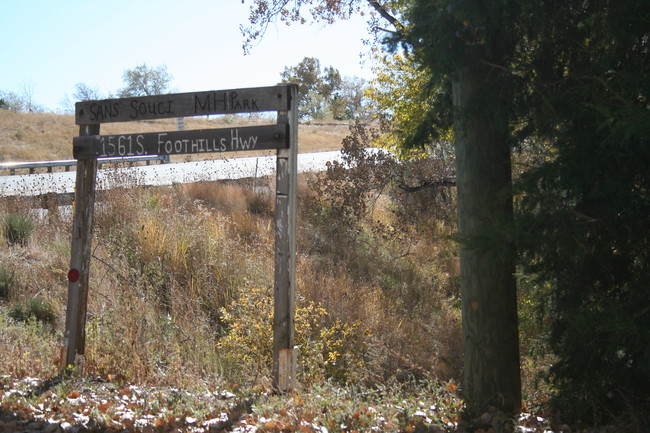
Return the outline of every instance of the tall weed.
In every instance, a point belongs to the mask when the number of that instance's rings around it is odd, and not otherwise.
[[[3,265],[0,265],[0,299],[5,299],[9,298],[12,289],[14,284],[14,271],[9,269]]]
[[[0,371],[11,376],[20,378],[25,376],[48,377],[54,374],[57,368],[55,361],[58,355],[58,351],[61,343],[60,334],[54,333],[40,322],[35,320],[19,321],[14,321],[4,309],[0,309]]]

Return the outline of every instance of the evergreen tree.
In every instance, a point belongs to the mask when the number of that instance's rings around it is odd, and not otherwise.
[[[550,377],[557,390],[555,403],[576,418],[596,422],[629,408],[648,408],[650,383],[650,319],[649,300],[650,203],[648,192],[650,173],[650,147],[647,62],[650,33],[650,5],[631,1],[584,0],[531,1],[416,1],[409,16],[413,26],[407,38],[419,60],[432,71],[428,95],[443,103],[432,104],[432,112],[448,112],[448,100],[452,100],[458,165],[460,235],[465,237],[462,250],[488,251],[496,242],[504,260],[509,256],[510,239],[518,238],[523,270],[538,285],[531,287],[545,303],[545,320],[550,323],[549,344],[558,361],[551,367]],[[535,149],[541,157],[523,172],[519,186],[519,232],[514,232],[495,210],[508,194],[505,159],[509,147],[523,151]],[[482,206],[463,209],[463,172],[468,170],[489,184],[496,181],[492,176],[502,172],[501,185]],[[445,116],[430,114],[418,128],[433,131],[449,127]],[[482,385],[472,386],[471,371],[465,371],[468,403],[485,401],[488,394],[472,396],[473,390],[490,390]],[[463,323],[471,328],[472,307],[481,308],[465,293]],[[466,331],[466,355],[470,357],[478,334]],[[469,222],[464,230],[463,213],[469,213]],[[485,380],[485,372],[477,371],[478,380]],[[466,357],[466,370],[473,361]]]
[[[647,2],[594,0],[580,1],[527,2],[521,12],[523,39],[535,42],[536,50],[520,51],[519,72],[528,81],[514,102],[522,118],[521,138],[546,148],[546,158],[543,163],[525,173],[521,178],[520,248],[526,273],[533,278],[544,307],[543,315],[549,323],[549,344],[558,361],[550,369],[550,377],[557,390],[556,405],[577,418],[601,421],[630,409],[640,415],[650,407],[650,259],[650,129],[648,57],[650,37],[650,6]]]

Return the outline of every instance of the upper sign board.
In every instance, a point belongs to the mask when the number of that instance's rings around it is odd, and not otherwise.
[[[83,125],[158,119],[220,114],[244,113],[289,110],[290,104],[290,85],[285,85],[278,86],[184,93],[139,97],[86,101],[76,103],[76,124]]]

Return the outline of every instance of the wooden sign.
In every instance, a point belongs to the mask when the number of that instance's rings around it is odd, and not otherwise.
[[[277,149],[276,176],[274,309],[273,386],[280,391],[287,391],[295,386],[296,372],[295,325],[297,166],[298,119],[297,108],[297,85],[281,85],[272,87],[226,90],[80,102],[76,104],[76,122],[80,127],[80,137],[73,137],[73,153],[77,161],[77,176],[70,267],[68,274],[68,298],[62,367],[77,366],[81,372],[85,348],[85,330],[91,250],[93,215],[98,157],[118,157],[142,155],[168,155],[267,149]],[[109,135],[100,135],[100,123],[132,121],[233,113],[251,113],[277,110],[277,123],[268,125],[247,127]]]
[[[274,111],[288,111],[290,102],[288,86],[268,87],[212,91],[113,99],[93,101],[85,101],[76,103],[76,124],[81,125],[185,117],[218,114],[244,113]]]
[[[232,128],[196,130],[114,135],[102,135],[73,137],[73,154],[75,159],[83,159],[103,157],[116,157],[150,155],[169,155],[259,150],[289,148],[289,126],[284,124]]]

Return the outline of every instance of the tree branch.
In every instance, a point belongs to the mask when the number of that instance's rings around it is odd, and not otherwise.
[[[367,0],[370,5],[385,19],[392,25],[400,33],[403,31],[404,27],[401,22],[392,15],[376,0]]]
[[[438,180],[433,180],[423,181],[420,185],[414,186],[410,186],[403,183],[399,184],[397,187],[406,192],[411,193],[423,190],[424,189],[432,187],[447,186],[456,186],[456,178],[443,178]]]

